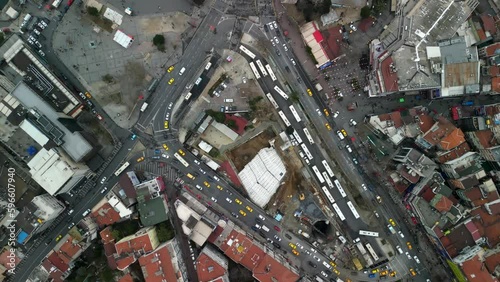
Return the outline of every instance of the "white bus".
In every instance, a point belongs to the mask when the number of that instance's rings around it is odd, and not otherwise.
[[[335,181],[334,179],[334,182],[342,197],[345,198],[346,196],[346,194],[339,181],[338,180],[337,178]]]
[[[360,216],[354,206],[351,201],[347,201],[347,204],[353,214],[356,219],[358,219]]]
[[[286,100],[288,100],[288,98],[289,98],[287,94],[277,86],[275,86],[274,89],[279,94]]]
[[[298,114],[296,110],[293,105],[290,105],[289,108],[293,115],[297,121],[297,122],[301,122],[301,119]]]
[[[242,45],[240,45],[239,49],[244,53],[249,56],[252,60],[255,59],[256,55],[255,57],[255,54],[254,54],[245,47]]]
[[[366,248],[375,261],[379,260],[379,258],[377,254],[375,252],[370,244],[371,243],[367,243],[365,244]]]
[[[312,168],[321,184],[323,184],[325,181],[323,177],[316,166],[313,166]]]
[[[334,203],[333,206],[335,210],[341,221],[344,221],[345,219],[344,215],[343,214],[340,209],[336,203]]]
[[[256,67],[255,68],[255,64],[252,62],[249,63],[252,70],[254,74],[256,79],[260,79],[261,77]]]
[[[325,159],[324,161],[323,159],[322,163],[328,173],[330,177],[334,177],[335,176],[332,170]]]
[[[328,199],[331,203],[332,205],[335,201],[333,197],[329,191],[325,186],[322,186],[322,189],[324,193]]]
[[[185,100],[188,101],[189,100],[192,95],[192,94],[190,91],[187,95],[186,93]]]
[[[118,171],[117,169],[114,174],[116,175],[114,176],[119,176],[130,164],[129,162],[125,162],[119,169],[118,167]]]
[[[267,93],[266,96],[274,107],[276,109],[280,108],[279,107],[275,100],[270,93]]]
[[[330,178],[330,176],[329,178],[327,172],[322,172],[323,175],[327,183],[331,190],[332,189],[334,188],[334,186]]]
[[[310,144],[314,144],[314,141],[307,128],[304,128],[303,130],[306,136],[310,143]]]
[[[264,67],[260,60],[256,60],[257,65],[259,69],[263,75],[263,77],[266,77],[268,75],[265,68]]]
[[[190,166],[189,165],[188,162],[185,161],[184,158],[182,158],[177,152],[175,153],[174,154],[175,158],[176,158],[186,167]]]
[[[269,64],[268,64],[264,67],[268,70],[267,71],[269,74],[273,82],[277,80],[277,79]]]
[[[144,102],[141,107],[140,111],[143,112],[147,109],[148,105],[148,103]]]
[[[359,233],[359,235],[368,236],[375,237],[379,237],[379,233],[378,232],[374,232],[370,231],[360,230]]]
[[[302,143],[303,143],[303,141],[300,136],[296,130],[294,130],[293,135],[299,144]]]
[[[304,152],[311,161],[313,158],[313,157],[306,145],[303,143],[302,142],[301,146],[304,151]]]
[[[290,126],[291,126],[291,124],[287,118],[282,111],[279,111],[278,113],[283,121],[287,127]]]

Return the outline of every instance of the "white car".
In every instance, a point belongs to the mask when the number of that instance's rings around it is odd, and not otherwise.
[[[311,252],[316,253],[317,253],[317,250],[313,248],[311,248]]]
[[[220,181],[220,178],[218,176],[214,175],[213,177],[216,181]]]
[[[204,189],[200,186],[201,185],[196,184],[196,188],[201,191]]]
[[[195,159],[194,162],[195,164],[200,165],[201,164],[200,161],[199,161]]]
[[[418,256],[414,256],[414,258],[417,263],[417,264],[421,264],[420,263]]]
[[[268,24],[270,25],[269,26],[270,30],[274,30],[274,27],[272,22]]]
[[[172,101],[168,106],[168,109],[171,110],[173,105]]]
[[[105,187],[101,190],[101,194],[104,194],[107,190],[109,188]]]
[[[278,44],[280,43],[277,37],[275,35],[274,39],[277,45]]]
[[[283,47],[285,51],[288,51],[288,49],[286,45],[287,44],[283,44]]]
[[[165,154],[162,154],[162,157],[165,158],[169,158],[169,156]]]
[[[345,147],[349,153],[352,153],[352,150],[350,146],[348,145],[345,146]]]
[[[226,198],[226,200],[228,203],[232,203],[232,200],[228,198]]]
[[[40,35],[41,33],[39,30],[35,28],[34,30],[33,28],[33,32],[37,35]]]
[[[409,253],[409,252],[404,253],[406,254],[409,260],[413,259],[412,258],[410,254]]]
[[[38,53],[43,57],[45,57],[45,53],[41,50],[38,50]]]
[[[404,238],[405,237],[403,233],[401,232],[403,231],[398,231],[398,234],[402,237],[400,238]]]
[[[303,246],[299,243],[295,243],[297,244],[295,245],[301,249],[302,249],[305,247]]]
[[[206,172],[202,169],[201,168],[199,169],[201,173],[206,174]]]
[[[273,20],[272,24],[273,24],[275,29],[278,29],[278,26],[275,20],[274,22]]]
[[[68,229],[70,229],[75,226],[75,223],[74,222],[72,223],[68,226]]]
[[[344,140],[345,138],[343,134],[339,131],[336,132],[340,140]]]
[[[350,119],[349,124],[352,126],[356,126],[357,124],[357,123],[354,119]]]
[[[258,215],[258,218],[264,221],[266,218],[264,216],[260,215]]]
[[[325,261],[322,262],[322,263],[327,269],[331,269],[332,267],[330,264]]]
[[[353,31],[357,31],[357,28],[352,24],[351,23],[350,27]]]
[[[282,240],[279,236],[278,238],[278,235],[274,235],[274,239],[279,242]]]
[[[322,116],[322,113],[320,109],[316,109],[316,111],[318,115],[318,116]]]
[[[106,182],[107,177],[104,177],[102,178],[100,183],[103,184],[104,184],[105,180]]]
[[[364,191],[367,191],[367,188],[365,184],[362,184],[361,186]]]
[[[273,46],[277,46],[276,45],[273,39],[270,40]]]
[[[335,118],[337,118],[339,115],[339,111],[336,111],[333,116]]]
[[[329,276],[323,271],[321,271],[321,274],[326,278]]]
[[[170,114],[171,113],[167,113],[165,119],[165,120],[169,120]]]
[[[290,59],[293,65],[295,66],[296,64],[297,63],[293,60],[295,59]]]
[[[211,197],[211,200],[215,203],[217,203],[217,199],[216,199],[213,197]]]

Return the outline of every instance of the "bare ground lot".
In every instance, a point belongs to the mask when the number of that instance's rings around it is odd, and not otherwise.
[[[276,137],[275,133],[270,130],[265,130],[259,135],[238,147],[226,153],[227,157],[232,161],[238,172],[242,170],[246,164],[248,164],[257,154],[262,148],[269,147],[269,140],[270,140]]]

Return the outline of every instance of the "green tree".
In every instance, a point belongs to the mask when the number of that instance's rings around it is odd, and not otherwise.
[[[320,10],[319,10],[321,14],[326,14],[330,12],[331,4],[332,6],[332,1],[330,0],[323,0],[323,2],[320,8]]]
[[[294,130],[295,131],[293,127],[292,126],[288,126],[285,130],[285,133],[289,135],[293,134]]]
[[[215,111],[210,109],[208,110],[206,110],[206,114],[207,114],[214,118],[217,122],[222,123],[224,123],[226,118],[224,113]]]
[[[298,103],[300,99],[300,98],[297,92],[293,91],[290,96],[290,100],[294,103]]]
[[[87,9],[87,13],[92,16],[96,17],[99,16],[99,11],[96,7],[88,6]]]
[[[102,280],[102,281],[109,282],[114,281],[114,275],[113,271],[106,266],[105,268],[100,271],[99,275]]]
[[[371,14],[371,10],[369,6],[365,6],[361,9],[360,14],[361,18],[366,19],[364,18],[368,18]]]
[[[114,79],[112,75],[108,74],[107,74],[103,76],[102,79],[105,82],[109,84],[113,83],[114,81]]]
[[[308,46],[306,46],[306,51],[309,55],[314,64],[318,64],[318,63],[312,52],[312,48]]]
[[[115,241],[119,241],[122,237],[123,239],[123,237],[120,231],[115,229],[111,231],[111,234],[115,240]]]
[[[232,120],[228,120],[226,124],[229,128],[236,130],[238,129],[236,122],[237,121]]]
[[[164,45],[165,43],[165,38],[162,34],[158,34],[154,36],[153,40],[153,44],[156,46],[160,45]]]
[[[174,231],[168,220],[157,225],[156,227],[158,239],[160,243],[166,242],[172,239],[175,235]]]

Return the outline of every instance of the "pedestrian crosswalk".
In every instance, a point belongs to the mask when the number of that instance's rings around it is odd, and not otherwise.
[[[159,176],[164,176],[166,180],[170,182],[174,182],[176,178],[180,177],[180,173],[177,173],[177,169],[164,162],[158,161],[149,161],[136,165],[135,168],[137,170],[141,170],[146,171],[154,175]]]

